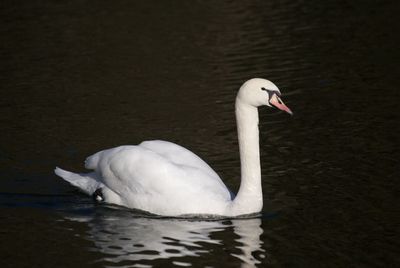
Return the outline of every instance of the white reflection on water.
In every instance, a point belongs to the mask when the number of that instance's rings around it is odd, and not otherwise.
[[[142,261],[147,261],[161,259],[192,257],[198,257],[219,248],[232,248],[232,243],[236,251],[229,254],[241,261],[243,267],[253,267],[261,262],[251,255],[256,252],[264,252],[260,236],[263,232],[260,218],[211,221],[163,218],[134,217],[125,215],[112,216],[108,215],[97,216],[91,217],[67,217],[71,220],[83,221],[87,222],[89,228],[87,238],[95,243],[94,250],[106,254],[104,261],[117,264],[123,262],[125,267],[127,262],[133,262],[131,267],[136,267]],[[190,265],[185,259],[181,263]],[[224,232],[219,235],[214,234]]]

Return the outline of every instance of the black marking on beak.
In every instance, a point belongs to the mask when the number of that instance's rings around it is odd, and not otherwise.
[[[277,91],[272,90],[264,88],[265,87],[260,88],[268,93],[268,102],[270,102],[270,101],[274,94],[275,94],[279,97],[282,95]]]

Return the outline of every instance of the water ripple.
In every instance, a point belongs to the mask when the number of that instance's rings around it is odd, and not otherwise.
[[[78,215],[70,215],[65,217],[73,221],[86,222],[88,227],[86,238],[96,245],[90,250],[102,253],[105,257],[101,261],[119,265],[129,262],[139,265],[148,265],[153,266],[155,262],[148,262],[163,259],[172,259],[174,264],[183,266],[192,265],[195,258],[209,254],[226,245],[230,230],[238,237],[235,241],[235,253],[230,254],[244,263],[253,266],[259,263],[262,256],[254,257],[254,253],[260,253],[264,252],[260,238],[263,232],[260,218],[228,220],[210,220],[170,219],[141,217],[126,211],[110,211],[104,210],[105,214],[82,217]],[[224,234],[221,238],[219,233]]]

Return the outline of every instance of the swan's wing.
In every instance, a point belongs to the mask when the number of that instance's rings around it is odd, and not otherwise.
[[[152,145],[154,150],[155,144],[144,143],[144,146],[124,146],[102,151],[88,158],[86,162],[86,167],[95,170],[101,178],[101,182],[121,198],[120,205],[146,210],[158,214],[171,214],[196,213],[196,210],[215,204],[221,204],[230,200],[230,192],[215,173],[209,168],[207,164],[188,150],[173,144],[164,144],[164,148],[158,147],[160,154],[146,145]],[[178,156],[192,159],[183,163]],[[175,154],[175,158],[171,159],[165,156]],[[172,151],[163,150],[169,145]],[[181,211],[173,210],[178,207]]]
[[[152,151],[162,156],[171,162],[177,165],[184,165],[184,166],[196,168],[201,170],[210,176],[218,180],[221,180],[217,173],[204,161],[199,157],[195,154],[189,150],[181,146],[171,142],[159,140],[154,140],[150,141],[145,141],[138,145]]]

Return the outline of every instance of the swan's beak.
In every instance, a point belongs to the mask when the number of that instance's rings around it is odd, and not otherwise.
[[[271,97],[270,101],[270,105],[271,104],[280,110],[284,111],[291,115],[293,115],[293,113],[290,109],[290,108],[286,106],[280,98],[275,94]]]

